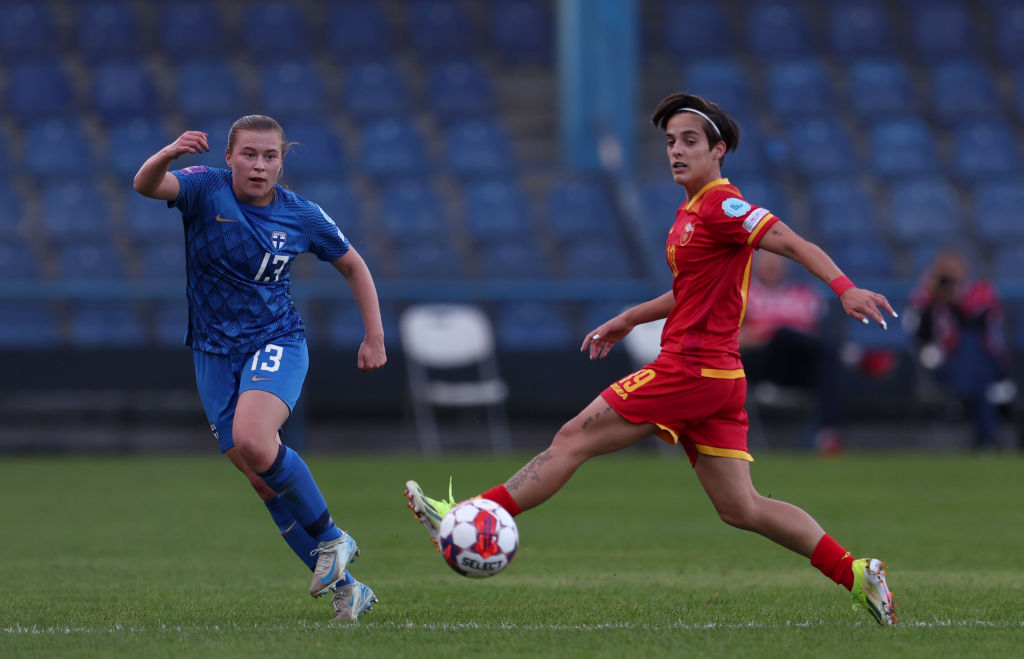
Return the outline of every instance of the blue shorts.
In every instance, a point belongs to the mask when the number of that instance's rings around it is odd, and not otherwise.
[[[222,453],[233,447],[232,426],[239,394],[252,389],[266,391],[277,396],[292,410],[299,398],[309,363],[307,346],[304,338],[282,338],[269,343],[255,353],[222,355],[195,350],[193,354],[198,391],[212,431],[217,439]]]

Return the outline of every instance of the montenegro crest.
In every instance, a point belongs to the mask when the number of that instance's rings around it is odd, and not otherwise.
[[[678,246],[685,246],[691,239],[696,228],[692,222],[687,221],[680,231],[679,235]]]

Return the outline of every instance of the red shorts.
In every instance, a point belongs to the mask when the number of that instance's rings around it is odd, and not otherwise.
[[[621,417],[634,423],[652,423],[658,426],[657,436],[671,444],[681,443],[693,465],[699,454],[737,458],[754,461],[747,449],[748,419],[745,409],[746,381],[741,372],[738,377],[720,378],[702,376],[692,360],[670,353],[661,353],[654,362],[612,384],[600,394]]]

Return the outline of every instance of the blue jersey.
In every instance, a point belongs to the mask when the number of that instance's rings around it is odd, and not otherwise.
[[[177,199],[167,204],[182,211],[186,240],[187,296],[189,306],[189,324],[186,344],[196,349],[218,354],[251,353],[279,337],[304,337],[304,327],[290,295],[290,265],[297,255],[309,251],[324,261],[333,262],[349,251],[349,242],[331,218],[318,205],[276,184],[273,202],[266,206],[254,206],[238,200],[231,189],[231,170],[195,166],[172,172],[178,179],[181,189]]]

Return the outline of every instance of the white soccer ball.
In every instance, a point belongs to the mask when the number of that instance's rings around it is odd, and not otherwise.
[[[518,530],[514,519],[501,505],[487,499],[477,498],[459,503],[450,510],[442,520],[439,533],[440,550],[449,566],[459,574],[473,578],[490,577],[504,570],[514,558],[518,545]]]

